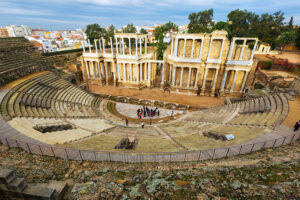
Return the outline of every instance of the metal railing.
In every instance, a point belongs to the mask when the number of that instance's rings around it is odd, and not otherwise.
[[[194,151],[172,152],[160,152],[144,153],[125,152],[95,151],[83,150],[60,147],[53,146],[49,145],[42,145],[30,143],[25,142],[11,139],[0,136],[0,139],[2,143],[10,148],[21,148],[26,151],[32,154],[37,154],[42,155],[51,156],[68,160],[82,160],[99,161],[122,162],[134,163],[151,162],[179,162],[196,161],[211,160],[241,155],[251,153],[268,148],[272,148],[284,145],[293,143],[300,138],[300,133],[295,133],[280,138],[269,140],[251,144],[245,144],[215,149],[201,150]]]

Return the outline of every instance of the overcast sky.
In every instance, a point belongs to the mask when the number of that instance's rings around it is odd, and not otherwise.
[[[214,19],[218,21],[227,19],[227,14],[232,10],[239,9],[251,11],[258,14],[265,13],[273,13],[279,10],[285,13],[286,22],[294,15],[294,24],[300,24],[300,0],[233,0],[229,1],[223,0],[44,0],[0,0],[0,26],[4,26],[12,24],[24,24],[28,25],[32,28],[42,28],[51,30],[60,29],[65,29],[85,28],[86,24],[97,23],[103,27],[112,24],[119,28],[130,23],[137,25],[151,25],[171,21],[177,24],[188,24],[188,15],[192,12],[196,12],[211,8],[214,8]]]

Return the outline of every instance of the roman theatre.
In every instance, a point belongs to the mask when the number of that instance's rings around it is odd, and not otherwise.
[[[79,58],[79,69],[82,81],[76,84],[71,83],[62,72],[55,67],[51,56],[40,55],[36,49],[26,38],[0,38],[0,100],[1,104],[0,127],[0,139],[3,144],[11,148],[21,148],[30,153],[73,160],[116,161],[127,162],[155,162],[196,161],[240,155],[292,143],[299,139],[299,133],[293,131],[289,124],[290,116],[295,116],[295,107],[299,106],[299,98],[291,95],[292,88],[287,92],[280,90],[270,90],[266,93],[253,97],[246,94],[252,89],[255,79],[257,60],[253,57],[259,39],[234,37],[229,40],[226,31],[217,30],[211,33],[199,34],[173,34],[163,55],[163,59],[159,61],[155,45],[148,43],[147,35],[140,34],[118,33],[108,41],[102,38],[87,42]]]

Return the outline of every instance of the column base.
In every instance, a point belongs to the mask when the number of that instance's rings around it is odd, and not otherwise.
[[[200,96],[204,96],[205,94],[205,88],[201,88],[201,91]]]
[[[117,86],[117,80],[115,78],[113,81],[113,85],[116,86]]]
[[[211,96],[215,96],[215,89],[212,89],[211,94]]]
[[[106,85],[109,85],[109,80],[110,79],[106,78]]]

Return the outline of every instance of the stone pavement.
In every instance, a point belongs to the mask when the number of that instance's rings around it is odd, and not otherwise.
[[[116,110],[121,114],[125,116],[127,116],[131,118],[135,118],[138,119],[137,112],[138,109],[142,109],[143,107],[144,106],[130,104],[122,103],[116,103]],[[172,110],[168,109],[158,108],[160,112],[160,114],[158,117],[157,115],[151,118],[156,119],[171,116],[171,114]],[[174,110],[173,116],[177,114],[181,114],[184,112],[182,111]],[[144,118],[144,115],[142,115],[142,119],[151,119],[149,118],[151,117],[147,117],[147,116]],[[150,109],[154,109],[157,107],[147,107]]]

